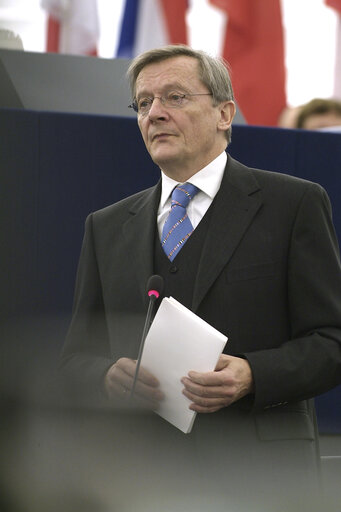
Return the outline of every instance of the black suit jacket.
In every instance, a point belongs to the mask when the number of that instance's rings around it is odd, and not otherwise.
[[[314,438],[314,429],[308,405],[304,400],[326,391],[339,383],[341,374],[341,275],[337,241],[332,223],[330,204],[326,193],[319,185],[282,174],[248,168],[228,156],[225,175],[215,201],[207,236],[202,248],[194,289],[192,310],[228,336],[227,353],[247,358],[252,369],[256,394],[240,401],[234,407],[249,408],[253,412],[259,437],[265,439]],[[159,185],[127,198],[88,217],[78,272],[72,321],[62,356],[62,368],[86,389],[101,389],[104,376],[110,365],[120,357],[136,358],[147,306],[145,289],[148,278],[153,274],[153,246],[160,189]],[[282,421],[284,416],[290,419],[289,425]]]
[[[185,436],[186,442],[161,420],[151,435],[150,447],[161,446],[165,449],[160,461],[153,460],[156,471],[175,456],[186,469],[184,477],[202,467],[203,471],[193,483],[195,489],[202,488],[202,496],[211,494],[224,511],[228,499],[235,499],[238,507],[245,498],[247,510],[255,506],[255,495],[262,510],[274,510],[273,495],[291,510],[312,510],[318,498],[310,470],[316,469],[316,431],[310,398],[337,385],[341,376],[341,273],[337,242],[332,223],[330,204],[326,193],[319,185],[284,175],[248,168],[229,157],[224,178],[213,205],[209,229],[201,251],[192,304],[192,310],[228,336],[227,353],[247,358],[252,368],[255,393],[212,415],[198,415],[191,436]],[[120,357],[136,358],[147,307],[146,282],[152,274],[156,217],[161,188],[160,184],[90,215],[87,220],[76,285],[73,317],[62,356],[62,368],[86,394],[94,392],[96,401],[102,394],[103,378],[108,368]],[[179,463],[165,475],[171,486],[177,479]],[[113,450],[126,456],[127,451],[118,440]],[[111,446],[115,437],[110,426],[106,446]],[[302,496],[310,497],[304,509],[301,500]],[[131,463],[137,462],[135,449]],[[142,439],[138,446],[148,446]],[[204,479],[209,487],[201,487]],[[246,481],[249,494],[244,492]],[[208,467],[210,479],[206,478]]]

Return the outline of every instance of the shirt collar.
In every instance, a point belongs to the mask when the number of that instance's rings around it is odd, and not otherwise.
[[[188,181],[197,187],[204,193],[209,196],[211,200],[213,200],[220,187],[227,161],[227,155],[224,150],[219,156],[212,161],[206,166],[191,177]],[[180,183],[165,175],[161,169],[162,189],[159,208],[164,207],[175,186]]]

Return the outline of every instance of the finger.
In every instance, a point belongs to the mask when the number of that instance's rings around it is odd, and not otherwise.
[[[115,363],[114,367],[128,375],[128,376],[133,377],[135,373],[136,365],[136,361],[128,358],[121,358]]]
[[[136,388],[135,391],[133,401],[134,407],[151,410],[156,410],[159,406],[160,402],[164,396],[161,391],[154,388],[148,388],[150,389],[144,388]],[[112,399],[118,399],[122,400],[127,401],[131,400],[131,396],[132,378],[130,383],[127,385],[123,385],[117,381],[112,381],[108,389],[108,396]]]
[[[225,406],[207,407],[203,407],[197,404],[192,403],[190,407],[191,410],[198,413],[212,413],[216,412],[224,407]]]
[[[184,384],[186,391],[187,391],[197,396],[206,397],[222,397],[227,391],[220,386],[210,386],[199,384],[188,378],[184,378],[180,381]]]
[[[110,369],[109,374],[109,382],[110,388],[114,388],[120,390],[121,388],[125,388],[130,389],[132,384],[132,377],[118,364],[116,364]]]
[[[133,383],[133,377],[129,375],[118,366],[112,370],[110,378],[110,393],[114,393],[120,396],[130,395]],[[154,386],[150,386],[139,379],[136,381],[135,394],[140,398],[157,403],[164,398],[164,396],[160,389]]]
[[[117,368],[117,377],[121,383],[125,385],[134,379],[136,370],[136,361],[128,358],[121,358],[115,363],[114,367]],[[151,387],[159,387],[159,382],[157,378],[144,368],[140,366],[138,374],[138,381],[140,381]],[[127,376],[131,380],[125,380]]]
[[[150,386],[155,387],[159,386],[159,382],[157,378],[142,366],[140,365],[138,373],[138,379],[146,384]],[[122,358],[117,361],[118,366],[128,375],[133,378],[134,378],[136,370],[136,360],[126,358]]]
[[[154,386],[150,386],[146,384],[138,379],[136,383],[135,392],[135,394],[139,396],[148,400],[156,401],[157,402],[161,401],[164,397],[164,395],[160,389]]]
[[[116,381],[112,381],[110,385],[110,391],[116,395],[120,395],[124,396],[125,395],[129,392],[129,388],[123,385]]]
[[[222,381],[221,375],[220,373],[215,371],[202,373],[203,372],[189,371],[187,379],[195,383],[205,386],[217,386],[221,385]]]
[[[199,413],[208,413],[215,412],[221,409],[230,405],[231,401],[224,398],[213,398],[209,399],[196,396],[184,390],[183,393],[191,402],[189,409]]]
[[[110,399],[123,399],[121,400],[128,398],[129,394],[129,389],[125,386],[124,386],[117,381],[115,380],[106,380],[106,384],[105,387],[107,394]]]
[[[195,404],[200,406],[209,408],[211,407],[222,406],[226,406],[230,401],[230,397],[224,396],[213,396],[213,397],[198,395],[189,391],[186,389],[184,389],[183,392],[184,395]]]
[[[138,380],[149,386],[153,387],[157,387],[161,384],[160,383],[156,377],[144,368],[145,367],[140,366],[138,374]]]

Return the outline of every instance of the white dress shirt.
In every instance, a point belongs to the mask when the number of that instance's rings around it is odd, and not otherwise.
[[[220,187],[224,172],[227,160],[227,155],[224,150],[219,156],[202,169],[192,176],[187,182],[196,186],[199,190],[187,207],[187,213],[194,229],[195,229],[205,214],[212,202]],[[171,209],[171,194],[173,190],[179,183],[165,175],[161,169],[162,189],[158,212],[158,216],[157,220],[160,239],[165,221]]]

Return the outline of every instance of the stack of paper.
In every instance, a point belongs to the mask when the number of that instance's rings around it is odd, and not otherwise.
[[[196,413],[189,409],[190,400],[182,394],[183,386],[180,379],[187,375],[189,371],[194,370],[200,372],[206,372],[214,370],[228,338],[170,296],[163,299],[146,338],[141,364],[146,369],[152,373],[160,382],[160,388],[165,397],[156,412],[165,419],[185,433],[189,433],[193,425]]]

